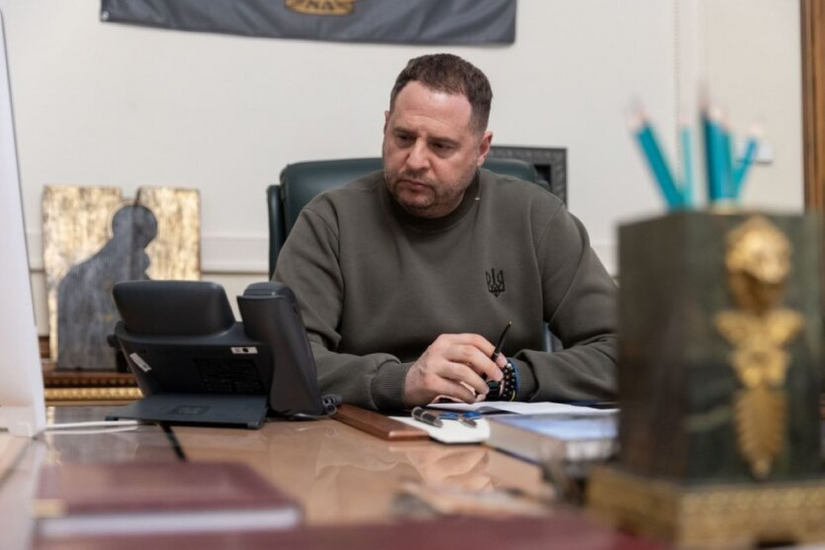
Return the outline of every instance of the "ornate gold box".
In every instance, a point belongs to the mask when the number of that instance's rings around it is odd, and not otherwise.
[[[760,494],[762,517],[780,519],[780,515],[765,512],[775,507],[769,488],[788,490],[817,487],[820,504],[813,507],[825,526],[819,404],[823,358],[820,221],[819,217],[741,212],[727,214],[682,212],[621,226],[619,234],[620,250],[619,360],[620,452],[619,465],[595,473],[590,485],[590,504],[617,520],[645,530],[643,502],[649,502],[650,532],[679,540],[678,533],[701,533],[700,525],[680,525],[689,515],[673,513],[671,525],[653,517],[667,509],[680,510],[689,496],[695,503],[712,494],[721,499],[735,491],[740,501]],[[732,531],[754,541],[784,533],[795,540],[811,529],[788,530],[776,524],[770,536],[766,527],[739,525]],[[726,520],[724,511],[716,511],[715,521]]]

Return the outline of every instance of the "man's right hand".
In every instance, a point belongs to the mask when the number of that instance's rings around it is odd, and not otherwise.
[[[488,389],[485,379],[499,381],[504,377],[500,369],[506,365],[506,359],[502,354],[495,362],[489,358],[494,353],[494,345],[478,334],[441,334],[410,368],[406,377],[404,391],[404,402],[408,407],[430,404],[437,396],[444,396],[468,403],[476,402],[476,395],[487,395]]]

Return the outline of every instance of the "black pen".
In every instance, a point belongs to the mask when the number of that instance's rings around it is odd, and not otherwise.
[[[506,325],[501,334],[498,341],[493,353],[490,358],[495,362],[500,354],[503,348],[506,338],[507,333],[510,328],[512,324],[512,320]]]
[[[418,406],[413,408],[411,412],[412,418],[423,423],[436,427],[443,427],[443,421],[435,414],[421,407]]]

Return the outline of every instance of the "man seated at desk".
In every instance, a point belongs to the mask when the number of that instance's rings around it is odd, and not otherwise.
[[[615,285],[591,248],[585,229],[558,198],[538,186],[480,168],[490,150],[492,134],[487,128],[492,93],[488,79],[479,69],[455,55],[435,54],[412,59],[396,80],[385,117],[383,144],[384,169],[316,197],[301,213],[280,254],[274,279],[290,286],[297,296],[317,364],[321,392],[340,394],[347,403],[378,410],[395,410],[426,404],[442,396],[469,403],[485,398],[488,392],[487,380],[517,379],[515,400],[562,401],[611,398],[615,390]],[[564,350],[551,353],[542,350],[544,321],[563,344]],[[509,321],[513,321],[502,355],[492,361],[495,341]]]

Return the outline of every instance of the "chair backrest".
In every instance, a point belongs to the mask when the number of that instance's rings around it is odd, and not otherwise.
[[[273,275],[278,256],[285,240],[303,207],[314,197],[324,191],[342,186],[347,183],[371,172],[382,169],[382,158],[360,158],[356,159],[324,160],[301,162],[287,165],[280,174],[280,184],[268,186],[267,197],[269,220],[269,277]],[[483,167],[500,174],[507,175],[538,184],[549,190],[548,183],[541,179],[534,166],[528,162],[514,159],[502,159],[487,157]]]

